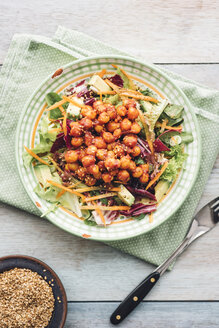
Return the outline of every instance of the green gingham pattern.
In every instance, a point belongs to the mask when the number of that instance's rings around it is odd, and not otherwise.
[[[14,36],[0,73],[0,122],[1,126],[0,133],[1,150],[0,155],[0,178],[1,182],[0,195],[0,201],[9,204],[33,214],[40,215],[42,214],[31,201],[22,184],[16,167],[15,146],[17,123],[27,100],[45,79],[57,69],[75,60],[89,56],[102,55],[127,55],[120,51],[82,33],[61,27],[59,27],[52,40],[43,36],[19,35]],[[196,82],[162,68],[162,70],[172,81],[178,87],[184,92],[196,114],[200,128],[202,141],[202,150],[201,163],[198,176],[190,194],[177,212],[157,228],[145,234],[131,239],[109,242],[107,244],[118,249],[151,263],[160,264],[178,245],[184,237],[204,188],[218,152],[219,144],[218,124],[219,120],[219,92],[202,85]]]
[[[144,220],[127,222],[115,225],[111,225],[106,228],[87,226],[80,220],[69,215],[61,209],[47,215],[49,220],[61,228],[79,236],[86,234],[91,239],[107,241],[127,239],[146,232],[154,228],[163,222],[174,213],[184,200],[193,184],[195,180],[199,165],[200,157],[200,140],[197,122],[188,101],[181,91],[177,89],[171,81],[166,76],[149,65],[145,65],[134,60],[123,57],[118,57],[113,56],[101,58],[91,58],[67,65],[60,76],[54,79],[50,76],[35,92],[24,108],[20,120],[17,131],[17,143],[16,147],[17,153],[17,161],[20,175],[22,182],[33,202],[41,205],[40,210],[44,213],[51,204],[39,198],[33,191],[37,182],[32,167],[25,169],[22,161],[23,145],[30,147],[30,142],[35,121],[41,109],[45,103],[44,98],[48,92],[55,91],[67,83],[82,76],[87,73],[92,73],[103,69],[112,70],[112,63],[121,67],[131,74],[142,79],[158,89],[167,98],[173,103],[178,103],[184,105],[185,109],[184,120],[184,130],[193,132],[194,142],[186,146],[186,151],[189,155],[184,167],[175,185],[163,202],[159,205],[157,210],[154,214],[154,219],[152,223],[149,223],[149,216],[147,215]]]

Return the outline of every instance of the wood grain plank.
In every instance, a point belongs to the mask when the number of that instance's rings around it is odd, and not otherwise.
[[[1,41],[0,52],[0,62],[5,56],[11,39],[14,33],[28,33],[52,36],[59,24],[86,33],[123,50],[128,53],[142,57],[151,62],[211,62],[219,61],[219,45],[218,41],[219,21],[219,4],[217,0],[207,1],[209,0],[186,0],[182,1],[174,0],[163,1],[159,0],[152,1],[146,0],[108,0],[104,1],[98,0],[88,0],[76,1],[68,0],[64,2],[60,0],[47,0],[45,5],[44,0],[13,0],[9,1],[0,1],[0,37]]]
[[[120,300],[144,278],[155,267],[151,265],[97,242],[93,242],[75,237],[55,227],[45,219],[39,218],[11,207],[2,205],[0,209],[0,221],[1,233],[0,244],[1,256],[18,253],[34,256],[43,260],[55,269],[62,280],[67,291],[68,299],[72,301],[107,300]],[[219,240],[218,236],[219,228],[217,228],[207,235],[201,238],[179,258],[173,271],[168,273],[160,280],[159,284],[146,299],[150,300],[219,300],[219,277],[218,273],[219,267]],[[215,88],[218,84],[218,73],[219,65],[172,65],[167,67],[190,78],[193,78],[200,82],[205,82]],[[218,194],[219,184],[219,158],[218,158],[202,196],[199,207],[203,205]]]
[[[140,328],[156,328],[160,327],[177,328],[217,328],[218,326],[219,318],[218,303],[208,302],[148,302],[144,302],[123,322],[118,326],[122,328],[131,328],[135,327]],[[108,321],[110,316],[119,303],[111,303],[72,303],[68,305],[68,313],[65,328],[71,328],[75,327],[80,328],[94,327],[99,328],[115,327]]]

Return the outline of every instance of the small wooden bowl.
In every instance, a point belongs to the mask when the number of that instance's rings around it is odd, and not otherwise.
[[[67,314],[67,300],[65,290],[60,280],[56,274],[48,265],[41,261],[35,258],[23,255],[9,255],[11,256],[0,257],[0,273],[10,270],[16,267],[19,268],[24,268],[29,269],[37,273],[45,279],[52,288],[55,300],[54,309],[51,319],[47,328],[52,328],[56,327],[63,328],[64,326]]]

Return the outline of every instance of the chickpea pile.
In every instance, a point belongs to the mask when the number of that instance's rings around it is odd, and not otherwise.
[[[115,180],[123,183],[127,183],[131,177],[138,178],[142,184],[147,183],[149,178],[148,171],[148,164],[141,165],[137,166],[134,160],[142,152],[137,144],[137,135],[141,129],[140,125],[135,121],[138,117],[139,113],[136,107],[136,101],[129,99],[123,101],[122,105],[116,107],[112,105],[99,100],[93,103],[93,107],[89,106],[83,107],[81,111],[82,118],[75,122],[70,123],[71,130],[70,135],[72,136],[71,143],[74,150],[68,150],[65,154],[65,159],[66,163],[65,168],[67,171],[71,171],[73,176],[83,181],[89,186],[95,185],[97,181],[108,184]]]

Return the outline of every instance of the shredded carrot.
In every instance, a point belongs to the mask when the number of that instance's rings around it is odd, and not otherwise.
[[[116,85],[107,79],[103,80],[117,93],[119,93],[120,88]]]
[[[49,166],[49,163],[48,163],[42,159],[30,149],[29,149],[25,146],[24,145],[25,150],[33,157],[40,162],[44,164]]]
[[[74,217],[75,217],[80,220],[84,221],[84,218],[78,216],[78,215],[71,211],[62,206],[59,206],[59,208],[60,208],[67,213]]]
[[[45,109],[45,111],[49,111],[53,109],[58,108],[58,107],[63,105],[65,102],[66,101],[62,100],[58,102],[57,102],[51,106]]]
[[[50,180],[47,180],[48,183],[52,184],[52,185],[64,190],[68,192],[76,195],[80,197],[84,200],[85,198],[85,196],[76,191],[63,186],[63,185],[60,184]]]
[[[171,126],[167,126],[166,124],[165,129],[168,130],[181,131],[182,130],[182,126],[173,127]],[[158,127],[162,127],[162,124],[160,122],[156,122],[156,126]]]
[[[87,202],[90,201],[98,200],[99,199],[111,197],[116,195],[116,193],[112,192],[113,193],[108,193],[95,196],[91,197],[89,197],[85,198],[86,203]]]
[[[160,130],[161,133],[164,132],[164,131],[166,128],[168,121],[169,120],[165,119],[162,121],[161,128],[161,132]]]
[[[150,213],[149,218],[149,223],[152,223],[153,221],[153,213]]]
[[[81,105],[72,99],[64,95],[61,97],[66,101],[64,102],[69,102],[76,106],[80,108],[84,108],[86,106],[82,105]]]
[[[117,69],[119,67],[117,65],[113,64],[111,64],[111,66]]]
[[[56,121],[64,119],[64,117],[62,117],[55,119],[50,119],[49,117],[49,121],[53,122],[57,122]]]
[[[62,190],[57,194],[56,199],[58,199],[67,191],[64,190]]]
[[[100,206],[96,205],[89,205],[87,206],[81,206],[80,208],[83,210],[96,210],[98,206],[99,209],[104,210],[110,211],[119,210],[128,210],[131,208],[128,206],[104,206],[100,205]]]
[[[182,130],[182,126],[175,127],[167,126],[166,125],[166,129],[170,130],[181,131]]]
[[[47,131],[49,132],[47,133],[60,132],[63,130],[60,128],[53,128]]]
[[[101,190],[115,191],[117,192],[121,191],[121,188],[117,187],[114,187],[110,189],[109,188],[97,187],[86,187],[82,188],[76,189],[76,191],[82,193],[90,191]]]
[[[146,188],[146,190],[148,189],[156,182],[166,169],[168,165],[168,161],[166,161],[159,172],[149,183]]]
[[[59,172],[64,173],[63,171],[53,159],[49,156],[48,155],[48,159],[52,162],[55,167]]]
[[[143,100],[156,103],[160,102],[158,100],[154,98],[149,96],[145,96],[142,94],[137,94],[132,90],[130,91],[121,91],[118,93],[122,96],[125,96],[133,98],[139,100]]]
[[[99,73],[96,74],[98,75],[102,78],[106,73],[107,72],[106,69],[102,69]]]
[[[110,91],[104,91],[106,92],[102,91],[103,92],[98,92],[99,95],[102,95],[100,94],[105,95],[115,95],[116,93],[116,92],[112,90]]]
[[[109,225],[114,224],[119,224],[127,222],[133,221],[133,218],[129,218],[131,219],[125,219],[121,221],[115,221],[111,222],[111,224]]]
[[[106,223],[103,213],[99,207],[99,205],[95,205],[97,206],[96,210],[100,217],[102,222],[103,222],[105,228],[106,224]]]
[[[100,101],[102,101],[102,93],[99,93],[100,97]]]

